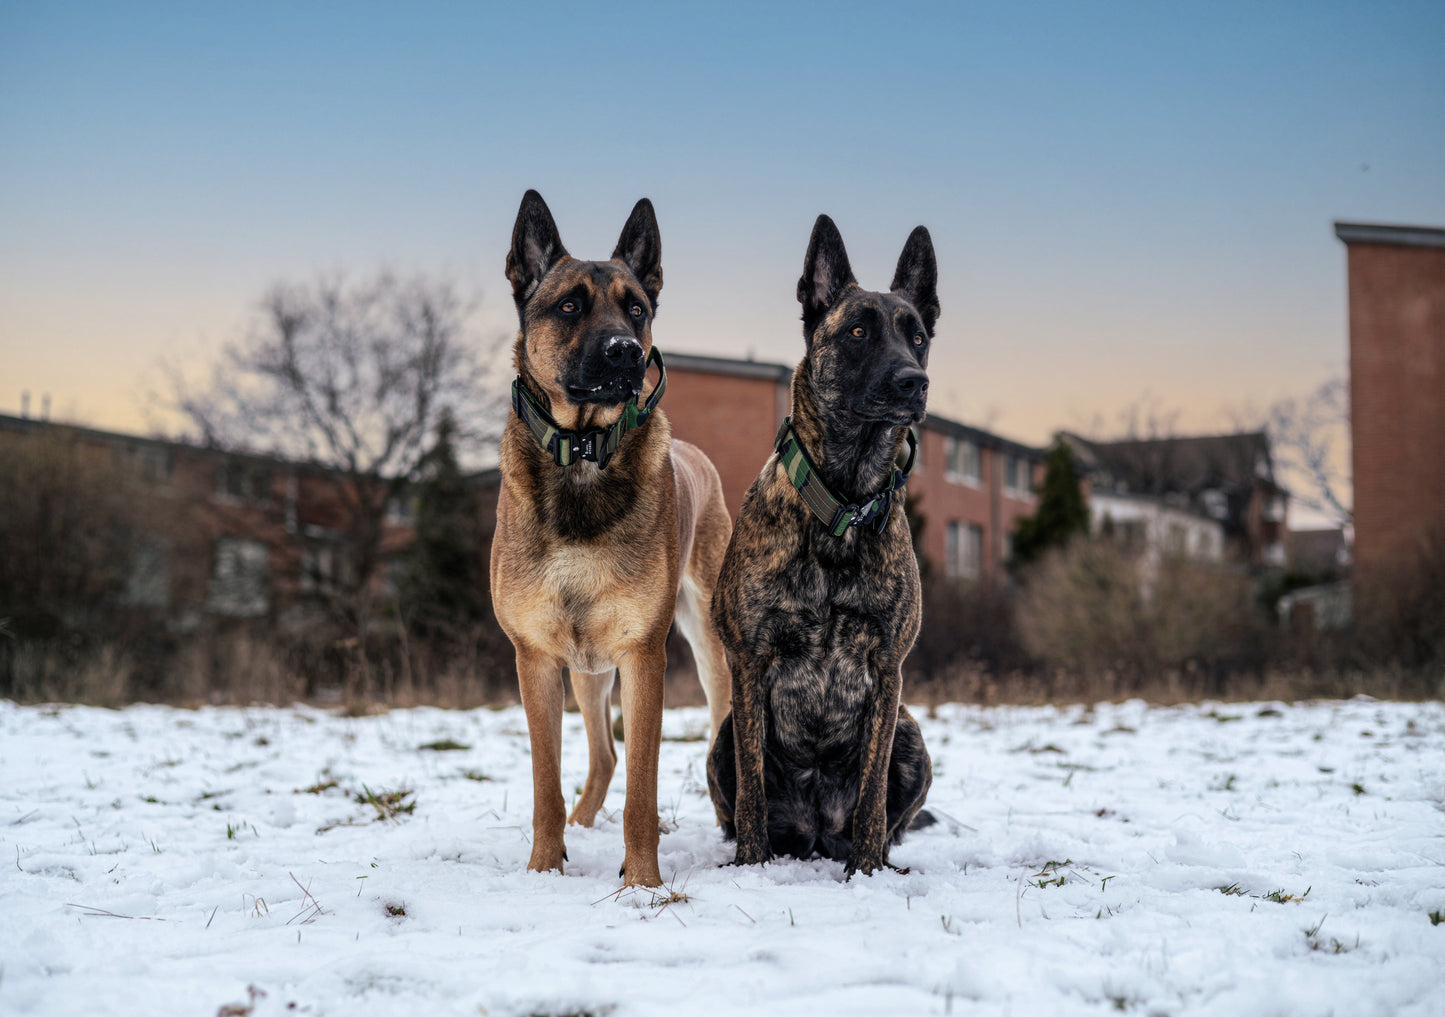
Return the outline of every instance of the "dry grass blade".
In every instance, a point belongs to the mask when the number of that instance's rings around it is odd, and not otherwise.
[[[102,917],[133,920],[147,920],[164,922],[166,919],[153,916],[135,916],[116,913],[108,910],[87,905],[66,902],[66,906],[73,907],[80,909],[85,913],[85,917]]]
[[[286,926],[296,922],[303,925],[312,923],[321,915],[325,914],[324,910],[317,899],[310,892],[310,883],[303,886],[293,874],[288,871],[288,875],[303,893],[303,904],[301,910],[286,922]]]

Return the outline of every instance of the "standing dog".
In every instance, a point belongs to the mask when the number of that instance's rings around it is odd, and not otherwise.
[[[590,826],[603,802],[616,764],[608,695],[620,670],[627,762],[623,868],[626,885],[659,886],[657,772],[667,634],[674,617],[691,645],[712,714],[713,737],[728,708],[729,688],[723,652],[707,613],[731,527],[716,470],[698,448],[672,439],[668,420],[655,407],[665,385],[665,373],[640,405],[649,364],[661,361],[652,348],[651,326],[662,281],[659,231],[651,203],[642,198],[631,213],[610,261],[576,261],[564,249],[551,213],[538,193],[528,190],[521,204],[506,265],[520,319],[512,414],[502,438],[501,488],[491,565],[495,615],[513,643],[532,749],[534,805],[531,871],[562,870],[564,821]],[[560,749],[564,665],[569,670],[589,741],[589,770],[582,794],[567,817],[561,788]]]
[[[901,665],[920,628],[921,587],[900,492],[915,451],[909,426],[924,420],[928,381],[925,369],[938,311],[935,254],[926,228],[915,228],[903,249],[889,293],[863,291],[855,282],[839,232],[830,217],[817,218],[798,286],[807,350],[792,379],[792,416],[778,435],[775,452],[745,497],[714,595],[712,612],[732,669],[732,713],[724,721],[709,756],[709,788],[727,835],[737,837],[736,864],[756,864],[778,854],[846,859],[848,875],[871,872],[888,864],[888,851],[918,814],[931,781],[931,765],[918,726],[901,702]]]

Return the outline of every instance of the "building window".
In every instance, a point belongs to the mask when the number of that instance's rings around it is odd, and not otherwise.
[[[135,538],[133,542],[131,562],[121,600],[125,606],[139,608],[164,609],[170,605],[170,547],[162,538],[146,535]]]
[[[1007,457],[1005,464],[1005,485],[1011,495],[1017,497],[1026,498],[1032,496],[1031,465],[1027,458],[1012,455]]]
[[[329,591],[334,587],[337,578],[336,569],[337,559],[334,546],[327,544],[312,544],[303,548],[301,556],[300,588],[303,594],[315,594]]]
[[[220,538],[215,542],[212,574],[208,597],[208,608],[215,613],[233,617],[257,617],[265,614],[269,606],[267,583],[269,559],[269,551],[265,544],[255,540],[236,538]]]
[[[945,572],[949,578],[962,579],[977,579],[982,573],[983,530],[981,526],[954,521],[947,524],[945,534],[946,541]]]
[[[385,520],[388,524],[406,526],[413,525],[415,520],[415,508],[413,496],[409,493],[401,493],[388,498],[385,510]]]
[[[264,504],[270,501],[271,473],[269,468],[251,465],[239,460],[232,459],[218,465],[216,471],[216,496],[226,499]]]
[[[973,486],[979,486],[981,482],[981,454],[978,445],[971,441],[945,437],[944,442],[945,476],[948,480]]]
[[[150,482],[164,482],[170,478],[173,466],[171,450],[163,446],[147,445],[134,445],[117,448],[117,458],[143,480]]]

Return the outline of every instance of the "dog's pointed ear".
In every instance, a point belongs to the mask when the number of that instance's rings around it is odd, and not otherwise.
[[[523,197],[514,228],[511,247],[506,260],[506,273],[512,285],[515,300],[520,308],[529,299],[552,266],[568,253],[563,245],[553,217],[541,195],[535,190],[529,189]]]
[[[921,224],[912,231],[900,256],[890,290],[911,302],[922,318],[926,329],[931,336],[940,311],[937,293],[937,268],[934,250],[929,231]]]
[[[841,293],[850,285],[856,284],[841,236],[833,220],[824,213],[817,218],[810,239],[802,275],[798,282],[797,295],[803,307],[803,315],[805,339],[810,342],[818,321],[836,302]]]
[[[623,229],[611,258],[625,262],[643,287],[655,311],[662,283],[660,232],[652,203],[645,197],[636,203]]]

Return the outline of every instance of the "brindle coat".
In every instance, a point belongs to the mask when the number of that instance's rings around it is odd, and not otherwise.
[[[712,614],[727,651],[732,677],[732,708],[709,755],[709,787],[726,834],[737,836],[736,864],[756,864],[776,854],[847,859],[847,872],[869,873],[888,864],[888,851],[918,814],[931,781],[931,764],[916,723],[901,702],[901,666],[920,625],[921,588],[901,497],[895,499],[881,533],[857,526],[836,537],[807,509],[775,452],[745,497],[714,594]],[[798,288],[807,351],[792,380],[792,421],[798,439],[835,497],[861,505],[885,486],[909,425],[922,421],[925,412],[927,355],[939,309],[933,248],[927,230],[918,226],[903,249],[889,293],[863,291],[854,280],[838,229],[826,215],[817,218]]]
[[[564,821],[590,826],[603,802],[616,765],[609,702],[615,667],[620,673],[627,759],[623,873],[627,885],[659,886],[657,772],[667,633],[674,617],[692,646],[713,718],[713,736],[728,708],[729,686],[723,652],[707,610],[731,528],[716,470],[699,449],[671,438],[669,422],[660,409],[624,438],[605,470],[586,460],[561,468],[514,413],[502,438],[502,483],[490,571],[495,613],[515,648],[520,689],[531,739],[534,785],[532,870],[562,870]],[[662,282],[659,233],[650,201],[637,202],[610,261],[580,261],[568,255],[541,195],[529,190],[520,208],[507,265],[521,324],[514,360],[519,379],[564,431],[602,428],[618,420],[628,397],[641,398],[652,323]],[[560,730],[564,699],[562,667],[568,668],[589,741],[589,771],[582,794],[567,817],[560,779]]]

